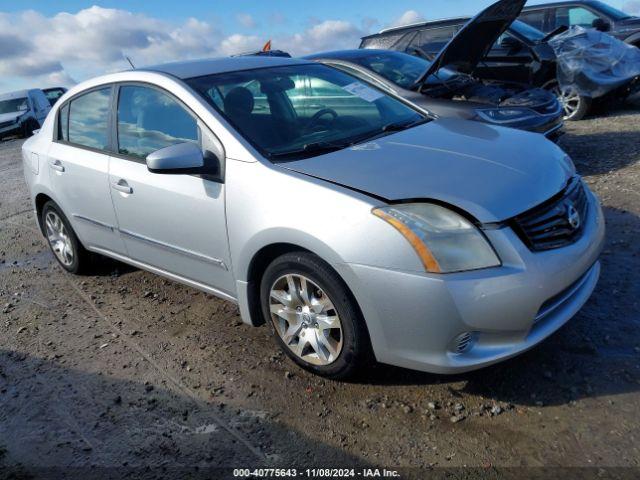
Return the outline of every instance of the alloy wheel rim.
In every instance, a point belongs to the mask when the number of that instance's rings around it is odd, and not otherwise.
[[[45,222],[47,238],[52,250],[59,261],[66,266],[70,266],[74,260],[74,251],[70,237],[62,220],[59,215],[52,211],[49,211],[46,215]]]
[[[554,90],[556,95],[560,101],[565,114],[565,119],[569,119],[573,117],[579,109],[581,100],[580,96],[576,90],[571,88],[562,88],[558,87]]]
[[[343,341],[343,336],[340,319],[337,311],[330,298],[320,287],[307,277],[297,274],[288,274],[277,279],[271,287],[269,302],[271,319],[277,333],[287,347],[299,358],[313,365],[320,366],[326,366],[336,361],[342,351]]]

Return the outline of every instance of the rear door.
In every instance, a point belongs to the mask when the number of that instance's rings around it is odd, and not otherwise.
[[[57,202],[71,223],[78,236],[85,247],[101,249],[122,254],[126,253],[118,231],[108,183],[109,150],[110,146],[111,96],[112,86],[98,88],[73,98],[59,109],[57,121],[57,138],[51,145],[48,156],[48,166],[50,179]]]
[[[109,184],[120,230],[130,258],[163,271],[231,295],[234,291],[226,229],[224,184],[193,175],[183,174],[155,174],[148,171],[145,159],[152,152],[177,143],[192,142],[213,153],[220,159],[224,159],[223,148],[219,141],[193,113],[177,99],[165,91],[147,84],[124,84],[119,87],[116,118],[117,138],[117,153],[110,160]]]

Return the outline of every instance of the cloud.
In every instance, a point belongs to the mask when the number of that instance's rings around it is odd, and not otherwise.
[[[238,21],[243,27],[248,28],[254,28],[257,26],[257,22],[255,20],[250,14],[245,13],[241,13],[237,15],[236,16],[236,17]]]
[[[360,42],[360,38],[366,34],[366,32],[347,21],[339,20],[325,20],[310,27],[303,32],[288,36],[273,39],[273,48],[280,48],[291,52],[296,55],[302,55],[327,50],[349,48],[357,48]]]
[[[161,20],[148,15],[133,13],[126,10],[95,6],[73,13],[59,13],[50,17],[30,10],[12,14],[0,13],[0,81],[11,82],[23,88],[30,86],[70,85],[80,80],[112,71],[128,69],[124,56],[129,56],[136,66],[186,59],[225,56],[259,49],[271,36],[254,34],[227,33],[207,22],[193,18],[178,23]],[[310,19],[306,28],[298,33],[272,35],[273,47],[286,50],[296,56],[330,49],[358,47],[359,40],[376,21],[370,18],[359,27],[347,21]],[[257,24],[249,14],[238,15],[238,21],[248,29]],[[285,22],[285,18],[278,15],[274,22]]]
[[[31,48],[30,44],[26,41],[11,35],[0,34],[0,58],[14,58],[19,55],[23,55],[28,53]]]
[[[629,1],[624,4],[623,9],[627,13],[636,15],[640,15],[640,1],[636,0],[632,0],[634,1]]]
[[[408,10],[390,24],[390,26],[401,26],[420,22],[425,21],[425,17],[416,11],[414,10]]]

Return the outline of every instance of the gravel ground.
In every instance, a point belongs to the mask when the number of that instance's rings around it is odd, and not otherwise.
[[[435,376],[383,366],[374,366],[360,383],[341,383],[322,380],[299,370],[279,352],[266,327],[255,329],[241,323],[236,306],[131,267],[105,260],[96,276],[74,277],[59,269],[36,228],[22,177],[19,139],[0,143],[0,476],[50,478],[54,473],[89,478],[220,477],[231,473],[210,469],[220,467],[315,465],[402,468],[406,477],[425,478],[420,468],[467,478],[538,472],[530,467],[599,467],[606,470],[567,470],[585,475],[615,473],[635,479],[640,473],[640,290],[637,271],[640,267],[640,105],[630,105],[603,117],[570,124],[561,144],[571,154],[579,170],[602,199],[608,224],[608,243],[602,258],[603,274],[596,293],[582,311],[562,330],[529,353],[497,366],[462,376]],[[454,470],[467,465],[475,470]]]

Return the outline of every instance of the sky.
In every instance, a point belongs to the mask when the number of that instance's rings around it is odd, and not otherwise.
[[[437,18],[475,14],[495,0],[322,0],[313,2],[301,0],[182,0],[133,0],[127,1],[101,0],[0,0],[0,92],[34,87],[69,86],[93,76],[129,68],[123,56],[128,55],[137,66],[187,59],[223,56],[259,49],[270,38],[274,48],[285,49],[295,56],[339,48],[356,48],[362,36],[390,26]],[[640,0],[608,0],[610,4],[631,13],[640,14]],[[534,0],[530,4],[545,3],[551,0]]]

